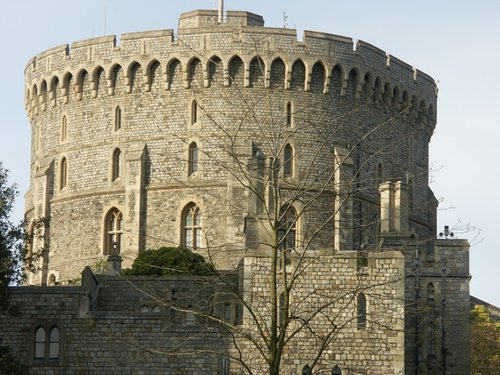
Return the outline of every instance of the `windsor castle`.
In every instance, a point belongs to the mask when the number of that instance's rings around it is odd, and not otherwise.
[[[12,300],[20,305],[19,315],[1,318],[2,342],[29,364],[32,374],[263,374],[270,370],[260,350],[275,333],[289,332],[280,365],[282,374],[469,374],[469,272],[467,240],[436,239],[436,211],[438,203],[429,186],[429,145],[436,123],[437,87],[432,77],[372,45],[341,36],[306,30],[301,40],[294,29],[264,27],[263,17],[246,11],[228,11],[222,20],[216,11],[198,10],[182,14],[177,29],[122,34],[118,44],[115,36],[105,36],[56,47],[32,57],[25,69],[25,106],[32,132],[30,189],[25,193],[25,212],[32,238],[29,251],[44,250],[25,286],[12,288]],[[202,256],[218,270],[217,276],[122,276],[119,270],[129,267],[140,252],[161,247],[182,247]],[[51,218],[38,236],[37,219]],[[98,272],[93,265],[107,261],[108,271]]]

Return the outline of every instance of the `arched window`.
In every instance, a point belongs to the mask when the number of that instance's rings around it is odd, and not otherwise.
[[[50,274],[48,278],[48,284],[49,286],[53,286],[56,285],[56,276],[54,274]]]
[[[49,349],[48,358],[53,360],[54,359],[59,359],[60,351],[60,342],[61,340],[59,327],[55,326],[50,330],[49,339]]]
[[[45,357],[46,334],[46,332],[45,328],[40,326],[36,329],[35,334],[35,339],[34,358],[37,359],[44,359]]]
[[[61,191],[67,187],[68,171],[67,160],[64,156],[61,160],[60,165],[60,183],[59,185]]]
[[[287,127],[292,127],[292,116],[293,110],[292,103],[289,101],[288,100],[286,107],[286,123]]]
[[[312,375],[312,371],[310,366],[307,364],[303,367],[302,371],[302,375]]]
[[[191,114],[190,112],[191,120],[191,125],[196,124],[198,121],[198,105],[196,100],[193,100],[191,103]]]
[[[121,160],[121,150],[118,148],[114,150],[112,158],[112,181],[114,181],[121,176],[122,171]]]
[[[338,367],[340,366],[336,366],[332,369],[332,373],[330,374],[335,375],[342,375],[342,370]]]
[[[283,168],[283,173],[284,177],[293,177],[294,171],[294,155],[293,148],[290,144],[286,144],[284,148],[283,157],[284,155]]]
[[[61,333],[59,327],[54,325],[49,331],[49,333],[47,336],[47,329],[43,326],[38,326],[35,331],[34,344],[34,359],[38,362],[45,362],[48,360],[53,363],[58,361],[60,357],[61,343]]]
[[[122,221],[122,213],[118,209],[114,208],[108,212],[106,216],[105,231],[105,241],[104,254],[109,255],[113,252],[119,253],[121,246],[123,232]]]
[[[199,163],[198,164],[199,158],[199,151],[196,142],[192,142],[189,146],[188,165],[188,176],[190,176],[194,174],[194,173],[198,171]]]
[[[293,207],[289,207],[285,212],[282,211],[279,223],[278,224],[278,247],[282,250],[290,250],[296,248],[297,221],[296,212]]]
[[[68,126],[67,117],[65,116],[63,116],[61,123],[61,142],[65,142],[67,140]]]
[[[183,236],[182,243],[183,247],[193,250],[201,248],[202,232],[202,214],[199,208],[194,204],[190,204],[184,209],[182,222],[183,224]]]
[[[433,283],[429,283],[427,286],[427,303],[430,304],[434,304],[435,300],[435,289]]]
[[[122,114],[120,106],[117,106],[115,109],[115,119],[114,123],[115,127],[115,131],[121,129]]]
[[[364,294],[363,293],[359,293],[357,297],[357,324],[358,328],[365,328],[366,326],[366,298]]]

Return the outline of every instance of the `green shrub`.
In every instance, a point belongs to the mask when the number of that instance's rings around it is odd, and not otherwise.
[[[131,268],[123,270],[123,275],[181,275],[183,274],[201,276],[208,276],[213,274],[215,270],[212,264],[207,263],[202,256],[191,251],[180,247],[162,247],[158,249],[151,249],[141,252],[134,261]]]

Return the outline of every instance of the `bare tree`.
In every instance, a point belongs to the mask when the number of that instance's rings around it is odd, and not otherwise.
[[[213,137],[199,130],[196,144],[187,136],[178,136],[188,149],[187,157],[168,154],[187,167],[188,175],[216,170],[228,181],[229,191],[217,192],[205,188],[195,178],[179,180],[177,174],[171,175],[194,194],[203,194],[227,207],[228,217],[244,213],[241,237],[245,239],[245,244],[214,238],[208,218],[203,229],[203,245],[192,246],[218,268],[237,263],[232,272],[240,278],[228,277],[227,270],[214,273],[223,299],[196,296],[201,303],[194,305],[172,296],[161,296],[149,291],[150,296],[182,314],[193,314],[201,321],[214,323],[222,330],[226,343],[225,352],[242,372],[252,374],[263,373],[276,374],[293,364],[305,373],[324,370],[341,363],[332,354],[332,347],[344,352],[354,348],[352,340],[356,332],[372,343],[365,343],[368,351],[378,345],[391,354],[390,364],[395,372],[403,368],[404,265],[404,257],[399,251],[410,242],[408,170],[389,155],[406,146],[413,133],[408,125],[393,130],[395,122],[409,123],[416,107],[413,103],[372,88],[368,79],[361,86],[356,75],[349,74],[344,88],[339,89],[338,97],[351,98],[352,104],[329,119],[315,116],[322,108],[310,96],[302,103],[286,99],[283,91],[285,66],[279,58],[272,63],[269,87],[252,96],[245,95],[237,64],[230,68],[229,87],[222,97],[210,100],[204,99],[196,65],[190,66],[190,89],[201,97],[193,102],[190,116],[193,123],[198,122],[222,136]],[[395,194],[400,194],[401,208],[380,215],[380,194]],[[253,86],[267,75],[263,60],[257,56],[250,65]],[[208,59],[213,85],[223,85],[219,60]],[[383,114],[368,126],[357,125],[366,112]],[[324,78],[319,74],[311,81],[312,91],[324,91]],[[393,165],[387,182],[378,160],[383,158]],[[224,301],[232,303],[229,315],[210,305]],[[292,74],[291,85],[303,85],[306,77]],[[426,175],[429,171],[416,169],[411,173]],[[384,137],[390,128],[393,135],[389,140]],[[207,283],[207,278],[194,278],[200,283]],[[212,226],[220,225],[220,221],[213,220]],[[381,252],[382,246],[393,250]],[[418,240],[426,243],[429,237]]]

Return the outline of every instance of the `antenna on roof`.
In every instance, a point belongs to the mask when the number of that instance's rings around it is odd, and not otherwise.
[[[223,19],[224,5],[224,0],[219,0],[218,15],[218,23],[221,24],[223,23]]]
[[[283,27],[286,29],[288,26],[288,17],[286,11],[284,11],[283,14]]]

